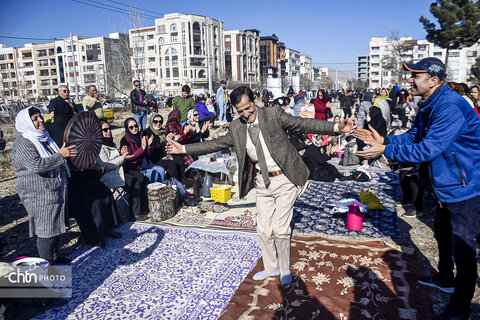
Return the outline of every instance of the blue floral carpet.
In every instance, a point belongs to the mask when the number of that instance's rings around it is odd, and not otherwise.
[[[60,308],[50,310],[37,319],[204,319],[216,319],[233,295],[239,285],[256,265],[261,253],[256,235],[232,233],[217,233],[178,228],[129,223],[116,230],[124,236],[120,239],[108,240],[105,249],[85,247],[73,253],[73,297],[68,304]]]
[[[394,177],[381,173],[375,173],[376,177],[372,181],[366,182],[341,181],[333,182],[323,182],[313,181],[306,191],[295,201],[292,223],[292,228],[294,232],[304,234],[313,233],[319,235],[349,237],[376,238],[376,239],[388,237],[396,238],[400,238],[400,232],[397,220],[397,206],[395,201],[399,199],[398,186]],[[358,199],[359,194],[366,188],[370,188],[376,195],[380,197],[384,210],[370,210],[368,214],[363,221],[363,229],[360,231],[349,231],[346,226],[347,213],[333,212],[334,207],[333,203],[348,198]]]

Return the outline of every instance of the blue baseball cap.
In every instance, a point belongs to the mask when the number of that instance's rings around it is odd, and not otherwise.
[[[442,61],[437,58],[431,57],[427,57],[429,58],[425,58],[414,64],[409,64],[403,63],[403,69],[407,71],[415,72],[420,73],[424,72],[437,77],[442,80],[446,78],[446,71],[445,66]]]
[[[223,80],[222,79],[221,84],[226,84],[226,82],[227,81]]]

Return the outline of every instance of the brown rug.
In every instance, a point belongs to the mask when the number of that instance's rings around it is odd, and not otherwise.
[[[418,284],[417,280],[423,271],[413,255],[394,250],[379,241],[361,242],[356,243],[337,241],[316,237],[294,237],[292,241],[291,270],[294,281],[285,287],[280,285],[278,276],[268,278],[263,281],[254,281],[251,276],[264,268],[261,258],[253,270],[239,287],[223,312],[219,319],[230,320],[285,319],[338,319],[342,320],[353,319],[429,319],[433,315],[428,293],[424,287]]]

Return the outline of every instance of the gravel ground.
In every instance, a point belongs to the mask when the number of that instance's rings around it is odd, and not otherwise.
[[[7,262],[18,256],[37,256],[36,243],[33,239],[28,237],[28,216],[18,196],[15,177],[11,168],[3,166],[0,170],[0,262]],[[403,238],[397,241],[398,245],[414,249],[427,274],[435,272],[438,261],[438,254],[436,242],[433,237],[433,215],[425,214],[417,218],[402,218],[403,208],[399,204],[399,223]],[[70,254],[77,248],[80,230],[72,218],[72,226],[61,238],[60,255],[65,256]],[[437,314],[441,312],[448,301],[449,295],[434,289],[429,290],[434,310]],[[480,291],[477,283],[475,294],[472,304],[472,310],[471,319],[480,320]],[[123,120],[127,118],[125,114],[115,114],[119,118],[113,123],[115,139],[118,143],[123,131]],[[127,208],[123,202],[117,202],[122,216],[125,220]],[[161,110],[165,120],[168,110]],[[7,137],[10,146],[14,138]],[[1,125],[4,132],[13,132],[4,129],[5,125]],[[428,207],[433,208],[433,204]]]

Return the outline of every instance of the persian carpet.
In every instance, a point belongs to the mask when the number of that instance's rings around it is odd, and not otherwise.
[[[392,196],[395,188],[385,183],[377,183],[369,182],[365,183],[348,181],[324,182],[313,181],[309,187],[295,202],[292,223],[292,227],[294,234],[307,234],[331,236],[366,238],[396,238],[400,237],[400,232],[397,220],[397,204]],[[349,231],[346,226],[347,213],[342,213],[334,212],[334,202],[349,198],[358,199],[359,193],[366,188],[369,188],[379,196],[384,210],[370,210],[368,214],[363,221],[363,229],[360,231]]]
[[[246,234],[211,232],[143,224],[126,224],[117,230],[124,236],[120,239],[108,239],[105,249],[87,247],[73,254],[73,297],[68,304],[60,308],[50,310],[38,318],[41,319],[164,319],[216,319],[239,285],[256,264],[261,254],[256,236]]]
[[[261,281],[254,281],[251,276],[264,268],[261,259],[236,292],[226,307],[219,319],[228,320],[250,320],[267,319],[271,320],[304,319],[337,319],[341,320],[354,319],[428,319],[433,314],[426,289],[417,283],[420,268],[414,256],[390,248],[380,241],[359,242],[355,243],[314,237],[293,237],[292,241],[291,258],[291,270],[294,282],[286,286],[280,286],[279,277],[271,277]]]

